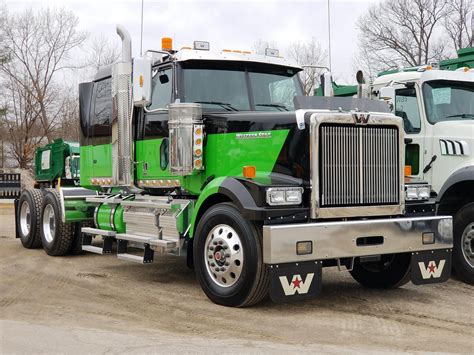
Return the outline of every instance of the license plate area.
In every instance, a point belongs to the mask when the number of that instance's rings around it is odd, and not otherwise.
[[[412,253],[411,268],[411,277],[413,284],[418,285],[437,283],[445,282],[450,278],[451,272],[451,265],[452,249],[441,249],[439,250],[416,252]]]

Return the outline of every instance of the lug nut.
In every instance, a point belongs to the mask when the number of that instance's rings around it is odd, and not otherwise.
[[[223,243],[222,239],[221,241],[220,239],[218,242],[219,245],[222,245]]]
[[[229,266],[230,265],[228,261],[227,263],[226,261],[225,266]]]
[[[216,245],[217,245],[217,241],[213,241],[213,244]]]
[[[216,267],[215,270],[217,272],[219,272],[220,268],[219,270],[219,267]]]
[[[225,254],[225,257],[230,257],[230,254]]]
[[[228,245],[225,245],[224,244],[223,249],[227,250],[225,249],[228,249]]]
[[[214,261],[213,263],[212,261],[211,266],[214,267],[215,265]]]
[[[215,249],[213,248],[215,247],[211,246],[208,248],[212,251]]]
[[[225,271],[225,269],[226,268],[222,267],[221,266],[220,271]]]

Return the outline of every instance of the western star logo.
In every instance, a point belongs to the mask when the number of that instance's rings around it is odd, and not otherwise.
[[[437,266],[434,260],[429,262],[427,267],[426,267],[424,262],[420,262],[418,263],[422,277],[423,279],[438,278],[440,277],[444,268],[445,262],[445,260],[440,260],[439,264]]]
[[[356,123],[363,124],[364,124],[368,123],[370,116],[371,115],[367,113],[353,112],[352,113],[353,117]]]
[[[308,293],[310,287],[315,273],[308,273],[305,281],[303,281],[301,275],[297,274],[298,275],[293,275],[291,282],[288,282],[287,277],[283,276],[279,277],[283,290],[286,296],[291,296],[297,293],[304,294]]]
[[[260,132],[239,133],[236,133],[236,139],[263,139],[270,138],[272,137],[272,133],[268,131],[262,131]]]

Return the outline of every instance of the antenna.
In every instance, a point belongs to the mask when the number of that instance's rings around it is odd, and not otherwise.
[[[329,66],[330,72],[332,68],[331,61],[331,31],[330,12],[330,0],[328,0],[327,3],[328,22],[328,28],[329,50]]]
[[[141,3],[141,26],[140,43],[140,56],[142,56],[143,48],[143,20],[144,4],[144,0],[142,0]]]

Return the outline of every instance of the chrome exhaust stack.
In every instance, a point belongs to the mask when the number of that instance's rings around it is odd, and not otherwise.
[[[129,33],[122,25],[117,25],[116,31],[122,40],[122,53],[121,60],[114,64],[112,74],[112,99],[113,103],[112,124],[112,186],[117,186],[129,189],[135,189],[133,177],[133,167],[134,169],[133,158],[132,119],[133,112],[132,95],[132,69],[131,38]]]

